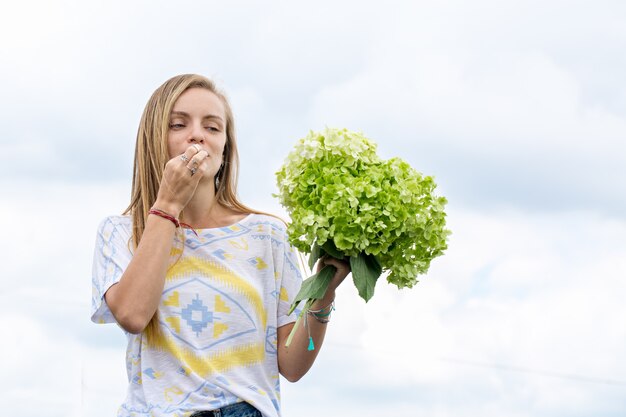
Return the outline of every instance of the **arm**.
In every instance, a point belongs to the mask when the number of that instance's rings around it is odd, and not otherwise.
[[[139,244],[131,261],[117,284],[112,285],[105,294],[105,300],[117,322],[127,331],[131,333],[139,333],[143,331],[156,311],[162,292],[175,230],[174,224],[167,220],[150,214],[147,219],[145,229]]]
[[[302,321],[299,325],[289,347],[285,347],[285,343],[295,323],[293,323],[283,326],[278,329],[278,355],[279,371],[285,378],[291,382],[296,382],[309,371],[315,360],[323,343],[328,323],[321,323],[309,315],[307,322],[310,330],[310,334],[314,341],[315,349],[311,351],[308,350],[309,342],[309,335],[307,329]],[[343,281],[350,271],[349,264],[332,258],[326,258],[319,262],[317,267],[318,273],[325,264],[334,265],[337,270],[330,283],[327,291],[324,297],[318,300],[313,304],[312,309],[317,310],[327,307],[332,303],[335,297],[335,290]]]
[[[157,310],[163,289],[176,227],[171,221],[154,215],[148,215],[141,239],[129,264],[123,273],[119,282],[111,286],[105,294],[105,300],[117,322],[129,333],[139,333],[143,331]],[[197,152],[197,148],[189,147],[185,153],[188,159],[198,155],[197,159],[203,158],[198,168],[202,173],[191,176],[185,162],[178,157],[173,158],[166,165],[157,198],[153,206],[177,217],[192,197],[206,168],[205,159],[207,155],[205,151]]]

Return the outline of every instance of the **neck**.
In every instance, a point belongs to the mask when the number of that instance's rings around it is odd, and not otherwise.
[[[214,182],[210,179],[203,179],[199,183],[193,196],[186,206],[181,214],[182,219],[193,227],[202,228],[210,227],[220,223],[220,218],[223,214],[224,209],[218,202],[215,193]]]

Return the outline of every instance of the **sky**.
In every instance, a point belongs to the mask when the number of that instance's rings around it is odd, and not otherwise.
[[[134,141],[141,112],[150,95],[165,80],[180,73],[198,73],[211,77],[226,91],[234,110],[241,158],[240,197],[252,207],[284,215],[272,193],[276,192],[274,174],[297,139],[326,126],[357,130],[378,143],[382,158],[400,156],[421,172],[435,177],[438,193],[448,199],[449,248],[410,291],[380,281],[373,299],[365,305],[349,281],[341,286],[323,350],[312,370],[299,383],[281,383],[284,416],[416,416],[609,417],[626,415],[626,303],[626,80],[626,3],[618,0],[492,0],[292,2],[38,1],[4,2],[0,16],[0,123],[0,214],[2,266],[0,293],[0,406],[6,416],[113,416],[127,389],[124,363],[125,337],[117,326],[90,323],[91,267],[97,225],[104,217],[122,212],[129,202]]]

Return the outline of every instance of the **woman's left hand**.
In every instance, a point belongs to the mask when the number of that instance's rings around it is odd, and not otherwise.
[[[336,267],[336,271],[329,284],[327,292],[334,292],[337,287],[343,282],[346,277],[351,271],[350,264],[348,260],[339,260],[330,256],[326,255],[321,258],[318,263],[316,272],[320,272],[323,267],[327,265],[332,265]]]

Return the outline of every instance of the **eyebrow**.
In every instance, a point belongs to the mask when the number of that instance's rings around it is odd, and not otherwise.
[[[190,117],[190,115],[188,113],[180,111],[172,111],[171,114],[173,116],[179,116]],[[209,115],[204,116],[203,119],[216,119],[222,122],[223,122],[223,120],[220,116],[216,115],[209,114]]]

